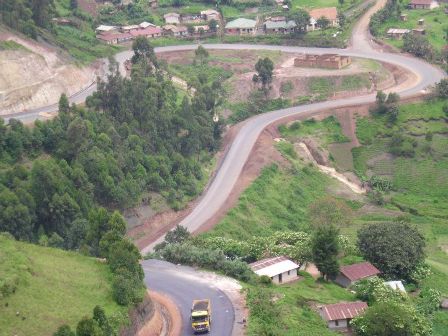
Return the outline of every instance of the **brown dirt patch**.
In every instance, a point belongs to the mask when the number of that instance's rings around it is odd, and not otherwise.
[[[180,312],[177,306],[171,299],[166,296],[154,291],[149,291],[149,295],[153,301],[159,308],[159,312],[161,320],[164,320],[164,323],[159,330],[152,328],[151,323],[147,324],[143,329],[139,331],[138,336],[158,336],[162,334],[163,327],[167,328],[163,334],[170,336],[180,336],[182,327],[182,320]],[[161,325],[156,324],[157,327]]]
[[[98,12],[98,5],[96,1],[94,0],[78,0],[78,5],[83,11],[87,12],[93,16],[97,16]]]

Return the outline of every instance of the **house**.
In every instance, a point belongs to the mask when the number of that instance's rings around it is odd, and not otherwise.
[[[131,31],[130,34],[135,38],[139,36],[143,36],[147,38],[154,38],[162,36],[162,29],[158,27],[148,27],[148,28],[136,30]]]
[[[422,28],[414,28],[416,29],[412,29],[412,33],[415,35],[424,35],[426,34],[426,30]]]
[[[326,305],[319,307],[319,312],[322,318],[327,321],[327,324],[330,329],[346,329],[350,327],[350,321],[364,312],[368,308],[367,303],[359,301],[354,302],[332,304]]]
[[[220,13],[217,11],[212,9],[209,9],[205,10],[200,12],[200,13],[203,19],[203,20],[208,21],[214,20],[219,21],[220,19]]]
[[[75,25],[73,21],[67,18],[57,17],[59,18],[52,18],[52,22],[53,22],[58,25],[67,26]]]
[[[275,0],[276,4],[279,6],[283,6],[284,4],[284,0]]]
[[[96,36],[96,38],[108,44],[114,44],[123,43],[129,41],[133,39],[133,36],[129,33],[104,33]]]
[[[437,1],[433,0],[412,0],[409,5],[409,8],[414,9],[433,9],[439,7],[439,5]]]
[[[128,33],[132,31],[135,31],[140,29],[142,28],[138,25],[125,25],[127,26],[122,26],[121,29],[122,32],[125,33],[127,32]]]
[[[329,26],[336,27],[339,25],[338,18],[337,8],[335,7],[330,7],[326,8],[320,8],[309,11],[310,19],[310,23],[308,27],[307,26],[307,30],[313,30],[318,29],[317,24],[317,20],[322,17],[323,17],[327,18],[330,22]]]
[[[186,26],[164,25],[166,26],[162,26],[164,35],[178,37],[183,37],[188,35],[188,30]]]
[[[255,20],[248,19],[242,18],[238,18],[238,19],[228,22],[225,27],[225,31],[227,34],[234,35],[242,35],[255,34],[256,22]]]
[[[110,33],[116,32],[118,31],[118,27],[114,26],[104,25],[99,25],[95,30],[97,34]]]
[[[182,14],[180,18],[180,21],[183,23],[190,23],[195,24],[200,23],[204,21],[202,16],[199,12],[199,14]]]
[[[274,257],[265,259],[252,263],[249,265],[251,268],[257,275],[262,276],[264,275],[270,277],[275,284],[280,284],[293,281],[299,278],[298,277],[297,273],[300,266],[283,256],[278,257]]]
[[[295,21],[291,20],[288,21],[284,20],[279,21],[275,20],[266,20],[264,24],[264,30],[266,34],[285,34],[293,32],[295,29],[296,25]]]
[[[336,277],[335,282],[344,287],[349,287],[359,280],[366,279],[380,274],[379,270],[369,262],[363,262],[356,264],[345,266],[340,267],[340,274]]]
[[[446,298],[445,298],[441,300],[440,307],[443,309],[448,309],[448,299]]]
[[[196,25],[198,26],[193,26],[194,28],[194,33],[197,35],[208,33],[210,32],[210,27],[207,25]]]
[[[179,24],[180,22],[180,14],[174,13],[168,13],[164,15],[164,19],[166,24]]]
[[[418,20],[418,25],[424,25],[425,20],[423,18],[421,19]]]
[[[410,30],[408,29],[402,29],[394,28],[390,28],[387,32],[387,36],[394,39],[401,39],[405,36],[403,35],[410,33]]]
[[[384,284],[392,288],[392,289],[400,291],[406,293],[406,291],[402,282],[400,281],[388,281],[384,282]]]
[[[143,22],[139,24],[139,27],[143,29],[150,27],[155,27],[157,26],[153,24],[148,22]]]
[[[158,0],[148,0],[148,3],[151,8],[154,8],[152,9],[158,8]]]
[[[400,20],[405,22],[406,21],[407,21],[408,16],[406,15],[408,14],[401,14],[400,16]]]
[[[308,54],[302,54],[294,59],[294,65],[298,67],[312,67],[334,69],[340,69],[351,64],[352,61],[350,56],[345,56],[334,54],[324,54],[320,55]]]

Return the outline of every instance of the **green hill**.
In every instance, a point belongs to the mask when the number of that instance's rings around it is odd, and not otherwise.
[[[97,305],[102,306],[109,317],[114,316],[115,323],[126,318],[126,307],[120,307],[113,301],[111,286],[111,274],[108,265],[101,263],[94,258],[86,257],[77,253],[23,243],[0,235],[0,335],[15,335],[19,336],[38,335],[52,335],[60,325],[67,323],[74,329],[78,321],[85,316],[91,316],[93,308]]]

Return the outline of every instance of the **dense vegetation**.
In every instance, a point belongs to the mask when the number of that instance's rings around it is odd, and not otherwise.
[[[107,264],[102,263],[94,258],[83,256],[78,253],[65,251],[58,249],[38,246],[18,241],[4,234],[0,236],[0,316],[0,328],[5,335],[49,335],[56,331],[60,324],[64,323],[74,328],[80,319],[91,312],[97,304],[103,307],[113,333],[109,335],[114,335],[119,331],[119,327],[124,325],[128,322],[127,307],[117,305],[113,297],[112,274]]]

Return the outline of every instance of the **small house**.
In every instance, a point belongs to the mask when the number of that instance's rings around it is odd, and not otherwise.
[[[279,6],[283,6],[284,4],[284,0],[275,0],[276,4]]]
[[[426,34],[426,30],[422,28],[414,28],[416,29],[412,29],[412,33],[415,35],[424,35]]]
[[[331,304],[319,307],[319,312],[322,318],[326,321],[329,328],[332,329],[348,329],[350,326],[350,321],[354,318],[362,314],[367,308],[367,303],[359,301],[354,302]]]
[[[406,15],[408,14],[401,14],[400,16],[400,20],[405,22],[406,21],[407,21],[408,16]]]
[[[298,279],[298,275],[297,273],[300,267],[299,265],[290,260],[283,256],[278,257],[274,257],[261,260],[250,264],[251,269],[258,275],[260,276],[264,275],[270,277],[274,283],[279,284],[290,282]]]
[[[418,20],[418,25],[422,26],[422,24],[423,26],[425,21],[423,18]]]
[[[138,25],[126,25],[121,27],[121,31],[124,33],[130,33],[128,32],[139,30],[141,27]]]
[[[318,29],[317,24],[317,20],[322,17],[324,17],[328,19],[330,23],[330,25],[328,26],[337,27],[339,24],[338,19],[337,8],[335,7],[330,7],[326,8],[320,8],[309,11],[310,18],[310,22],[307,28],[307,30],[314,30]]]
[[[214,20],[219,21],[220,19],[220,13],[217,11],[212,9],[208,9],[206,10],[200,12],[200,13],[204,21],[209,21]]]
[[[145,29],[149,27],[155,27],[157,26],[151,23],[147,22],[143,21],[145,22],[140,23],[139,26],[141,29]]]
[[[396,290],[406,293],[406,291],[402,282],[400,281],[387,281],[383,283],[387,286],[388,286],[393,289]]]
[[[293,32],[295,29],[296,25],[295,21],[291,20],[288,21],[284,20],[266,20],[264,24],[264,30],[266,34],[285,34]]]
[[[104,25],[99,25],[95,30],[97,34],[113,33],[118,32],[118,27],[114,26]]]
[[[96,36],[96,38],[106,43],[111,45],[115,44],[122,43],[129,41],[133,39],[133,36],[129,33],[104,33]]]
[[[139,36],[142,36],[148,38],[156,38],[162,36],[162,29],[158,27],[148,27],[148,28],[136,30],[131,31],[130,34],[135,38]]]
[[[168,13],[164,15],[164,19],[166,24],[179,24],[180,22],[180,14],[176,13]]]
[[[409,4],[409,8],[414,9],[433,9],[439,7],[439,5],[437,1],[433,0],[412,0]]]
[[[447,298],[443,298],[441,301],[440,306],[440,308],[445,309],[445,310],[448,309],[448,300]]]
[[[344,287],[349,287],[355,283],[360,280],[369,278],[380,274],[379,270],[369,262],[364,262],[346,266],[340,267],[340,274],[336,277],[335,282]]]
[[[256,22],[255,20],[248,19],[242,18],[238,18],[238,19],[228,22],[225,27],[225,31],[227,34],[234,35],[242,35],[255,34]]]
[[[186,26],[164,25],[166,26],[163,26],[163,31],[164,35],[178,37],[183,37],[188,35],[188,30]]]
[[[387,32],[387,36],[394,39],[401,39],[405,36],[403,35],[410,33],[410,30],[408,29],[403,29],[393,28],[389,28]]]
[[[198,35],[205,34],[210,32],[210,27],[207,25],[196,25],[198,26],[194,26],[194,34]]]

